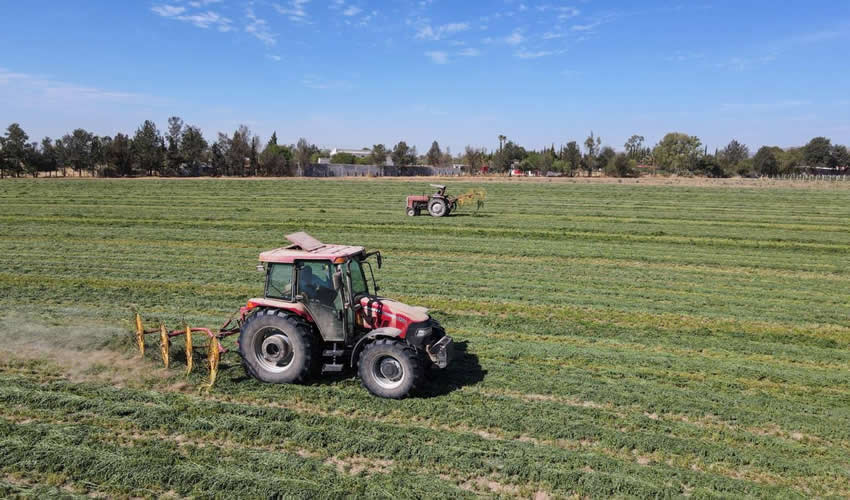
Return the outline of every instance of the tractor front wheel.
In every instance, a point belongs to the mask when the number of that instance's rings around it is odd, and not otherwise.
[[[362,383],[367,390],[376,396],[394,399],[401,399],[405,397],[420,384],[423,378],[423,368],[414,349],[399,341],[387,339],[379,339],[365,347],[359,356],[358,365],[358,373]]]
[[[415,216],[416,214],[416,210],[413,208],[407,208],[406,213],[409,216]]]
[[[291,383],[304,381],[309,375],[318,359],[315,355],[316,346],[308,325],[292,315],[279,310],[267,309],[252,315],[242,326],[239,339],[239,349],[246,372],[253,377],[263,382],[272,383]]]
[[[448,210],[447,204],[445,200],[441,199],[434,199],[429,202],[428,209],[430,214],[435,217],[441,217],[447,214]]]

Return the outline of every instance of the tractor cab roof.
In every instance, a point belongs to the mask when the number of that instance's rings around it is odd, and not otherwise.
[[[260,262],[283,263],[291,263],[297,260],[307,259],[312,260],[334,260],[341,257],[345,258],[364,252],[364,247],[356,246],[325,244],[316,239],[305,232],[298,232],[285,236],[292,244],[288,246],[262,252],[259,256]]]
[[[444,185],[434,184],[430,184],[431,187],[433,187],[437,188],[441,190],[445,190],[446,188],[446,186]]]

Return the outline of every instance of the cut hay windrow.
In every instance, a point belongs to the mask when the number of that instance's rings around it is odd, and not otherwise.
[[[850,189],[763,188],[625,184],[586,184],[570,179],[536,182],[447,181],[451,193],[471,193],[486,187],[486,208],[476,216],[409,218],[398,210],[407,194],[427,191],[428,180],[201,180],[7,180],[0,184],[0,403],[0,496],[73,494],[111,496],[219,496],[499,497],[769,497],[850,497],[850,302]],[[350,373],[302,385],[258,384],[247,378],[234,351],[235,336],[218,339],[215,327],[234,307],[264,292],[255,268],[257,252],[281,245],[285,233],[304,229],[323,241],[354,242],[383,251],[386,265],[377,275],[384,295],[428,307],[458,343],[458,363],[424,381],[420,396],[397,402],[369,397]],[[347,465],[364,462],[393,464],[387,474]],[[133,303],[140,317],[127,314]]]

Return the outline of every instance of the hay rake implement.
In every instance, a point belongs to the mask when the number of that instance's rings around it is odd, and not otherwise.
[[[170,350],[173,338],[183,336],[185,343],[185,351],[187,368],[186,375],[190,374],[193,369],[194,352],[201,349],[205,349],[209,374],[208,390],[212,388],[216,379],[221,355],[231,351],[220,344],[222,339],[239,333],[245,311],[241,311],[240,319],[236,319],[236,314],[230,317],[227,322],[216,331],[202,327],[192,327],[186,324],[183,328],[172,330],[167,329],[164,323],[160,322],[158,328],[145,329],[140,313],[135,312],[134,318],[135,332],[134,330],[135,340],[141,356],[145,355],[145,335],[157,335],[159,338],[160,356],[166,369],[170,367]],[[195,346],[193,342],[195,334],[202,334],[209,340],[205,346]]]

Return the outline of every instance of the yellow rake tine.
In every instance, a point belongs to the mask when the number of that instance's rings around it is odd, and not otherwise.
[[[135,335],[137,344],[140,352],[140,356],[143,358],[145,349],[144,336],[144,331],[141,318],[138,312],[135,315],[135,320],[136,330]]]
[[[186,375],[189,375],[191,372],[193,367],[192,334],[190,326],[186,324],[185,333],[185,344],[187,364],[187,368]]]
[[[220,356],[219,347],[219,342],[217,337],[213,336],[210,340],[208,356],[210,375],[209,383],[206,390],[209,391],[213,386],[216,380]]]
[[[165,326],[162,322],[160,325],[161,346],[160,344],[162,358],[166,369],[169,367],[169,352],[170,342],[167,331]]]

